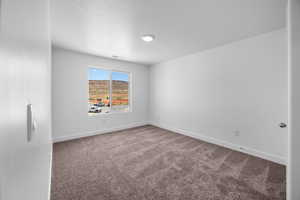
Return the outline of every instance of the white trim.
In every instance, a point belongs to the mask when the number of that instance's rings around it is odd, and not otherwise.
[[[218,145],[237,151],[245,153],[254,156],[267,160],[284,165],[288,164],[287,163],[286,158],[271,154],[253,149],[235,144],[231,143],[221,140],[206,136],[205,135],[190,131],[177,128],[172,128],[163,124],[155,122],[151,121],[153,122],[149,122],[150,125],[156,126],[160,128],[166,129],[180,134],[192,137],[196,139],[202,140],[206,142],[212,143]]]
[[[49,178],[48,191],[48,200],[51,200],[51,186],[52,182],[51,180],[52,174],[53,158],[53,146],[51,145],[50,160],[49,174]]]
[[[292,18],[291,9],[292,4],[291,0],[288,0],[286,11],[287,35],[287,55],[288,75],[288,120],[289,124],[288,125],[288,157],[287,161],[286,178],[286,199],[288,200],[292,200],[292,198],[293,188],[295,188],[295,185],[292,189],[292,172],[291,174],[292,168],[292,144],[291,146],[292,140],[292,131],[291,127],[293,126],[292,117],[292,113],[293,109],[291,105],[292,105],[292,55],[291,57],[292,49],[292,26],[291,22]]]
[[[54,143],[71,140],[80,138],[85,137],[97,135],[112,132],[126,129],[131,128],[147,125],[149,124],[146,122],[136,122],[138,123],[133,123],[126,125],[116,127],[112,128],[110,128],[99,130],[89,131],[78,133],[57,137],[52,139],[53,144]]]

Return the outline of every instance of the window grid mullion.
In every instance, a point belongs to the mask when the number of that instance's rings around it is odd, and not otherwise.
[[[112,112],[112,71],[110,71],[110,91],[109,95],[110,99],[109,98],[110,106],[110,112]]]

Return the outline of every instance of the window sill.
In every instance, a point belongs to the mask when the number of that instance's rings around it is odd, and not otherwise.
[[[127,110],[129,111],[113,111],[106,113],[88,113],[88,117],[91,118],[102,116],[112,115],[117,114],[127,114],[132,113],[132,110]]]

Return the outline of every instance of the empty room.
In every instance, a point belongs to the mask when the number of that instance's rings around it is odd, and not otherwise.
[[[300,150],[300,67],[300,0],[150,0],[0,0],[0,7],[0,153],[0,200],[253,200],[300,200],[300,160],[298,154]]]

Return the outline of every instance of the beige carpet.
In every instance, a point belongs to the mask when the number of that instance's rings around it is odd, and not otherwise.
[[[271,162],[198,140],[152,126],[145,126],[136,128],[54,144],[51,200],[281,200],[285,199],[285,167]]]

